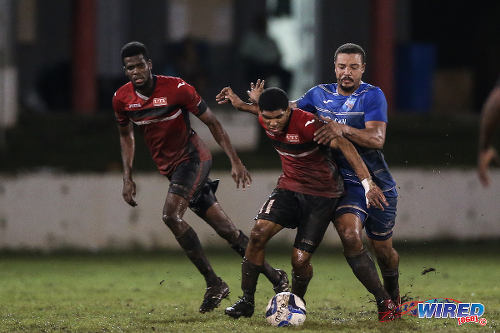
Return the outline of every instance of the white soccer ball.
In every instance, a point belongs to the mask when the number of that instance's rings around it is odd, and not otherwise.
[[[266,311],[266,318],[267,322],[276,327],[291,326],[298,326],[303,324],[306,318],[306,309],[303,300],[298,296],[289,292],[281,292],[272,297],[267,306]]]

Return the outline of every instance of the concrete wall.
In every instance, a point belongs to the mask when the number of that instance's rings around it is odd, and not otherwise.
[[[137,200],[139,204],[135,209],[125,204],[121,197],[121,174],[94,175],[90,174],[74,175],[57,175],[45,173],[37,173],[14,177],[0,176],[0,249],[52,249],[68,247],[96,250],[106,248],[127,248],[138,246],[146,248],[167,247],[177,248],[177,243],[161,220],[162,208],[169,181],[157,174],[144,174],[135,176],[138,187]],[[393,171],[401,189],[395,240],[426,240],[444,238],[465,239],[500,238],[500,172],[493,173],[493,186],[486,190],[480,186],[473,171],[429,171],[404,169]],[[253,172],[253,186],[246,190],[236,190],[233,182],[228,173],[213,172],[212,178],[222,178],[217,195],[223,207],[239,228],[249,233],[256,213],[274,187],[278,172]],[[196,230],[203,244],[220,245],[225,244],[213,230],[189,211],[185,218]],[[325,238],[326,244],[339,244],[338,237],[331,226]],[[293,240],[294,232],[286,230],[277,238]]]

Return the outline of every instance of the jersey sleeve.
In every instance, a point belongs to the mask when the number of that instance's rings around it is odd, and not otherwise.
[[[315,91],[316,87],[313,87],[308,91],[301,97],[295,101],[297,107],[301,109],[312,113],[316,113],[316,109],[314,106],[314,99]]]
[[[177,85],[178,92],[177,93],[180,98],[178,102],[181,106],[184,109],[198,117],[202,115],[206,111],[207,107],[204,101],[197,92],[195,88],[191,85],[180,79]]]
[[[366,98],[364,108],[364,118],[365,122],[370,121],[381,121],[386,122],[388,121],[387,114],[387,102],[385,96],[380,88],[375,88],[368,92]]]
[[[118,92],[115,92],[115,93],[112,100],[112,104],[115,116],[117,123],[121,126],[127,126],[129,123],[129,118],[124,110],[123,103],[122,103],[117,95]]]
[[[324,123],[317,117],[309,113],[309,114],[301,119],[301,123],[298,128],[301,128],[301,135],[304,142],[312,142],[313,140],[315,131],[323,126]]]

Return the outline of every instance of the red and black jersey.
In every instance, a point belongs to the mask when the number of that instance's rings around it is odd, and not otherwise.
[[[321,125],[320,121],[312,114],[299,109],[292,109],[288,124],[285,128],[283,132],[277,134],[266,130],[266,134],[271,140],[281,159],[283,172],[278,181],[277,187],[300,193],[311,195],[334,198],[340,197],[343,193],[343,181],[338,171],[336,164],[329,158],[324,149],[313,141],[314,133]],[[259,120],[260,124],[265,128],[261,114]]]
[[[120,126],[127,126],[130,121],[143,129],[145,141],[157,166],[160,173],[169,176],[179,164],[188,159],[193,153],[202,161],[211,160],[211,153],[191,127],[189,117],[189,112],[199,117],[207,109],[206,105],[194,88],[180,78],[174,77],[154,75],[154,90],[150,97],[142,95],[135,90],[131,82],[124,85],[117,90],[113,98],[113,107],[116,118]]]

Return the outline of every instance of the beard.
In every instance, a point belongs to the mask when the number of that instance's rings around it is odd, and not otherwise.
[[[342,90],[348,93],[351,93],[355,91],[356,86],[354,85],[350,86],[346,86],[341,83],[339,85]]]
[[[347,93],[351,93],[354,92],[359,85],[356,85],[354,80],[351,78],[347,77],[343,77],[341,78],[337,78],[338,85],[341,90]],[[351,85],[345,85],[343,81],[347,81],[346,83]]]

